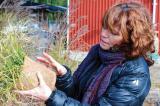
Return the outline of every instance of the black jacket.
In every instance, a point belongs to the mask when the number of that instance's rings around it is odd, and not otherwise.
[[[122,65],[117,67],[114,71],[111,78],[109,86],[106,91],[105,93],[94,106],[141,106],[150,89],[151,84],[150,80],[150,76],[148,66],[146,62],[143,57],[140,57],[135,59],[126,61]],[[56,84],[57,90],[53,91],[48,100],[45,102],[47,106],[91,106],[88,104],[82,104],[81,101],[82,96],[85,91],[84,89],[85,81],[83,80],[77,81],[72,77],[70,69],[66,67],[68,71],[67,72],[64,76],[58,77],[57,80]],[[85,74],[84,76],[87,81],[87,77],[90,77],[90,74]],[[76,93],[82,93],[81,97],[77,97]],[[78,68],[81,66],[80,64]]]

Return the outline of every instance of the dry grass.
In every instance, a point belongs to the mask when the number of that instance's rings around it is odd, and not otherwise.
[[[12,8],[13,11],[9,11],[12,9],[1,9],[0,20],[0,63],[0,105],[7,105],[6,102],[8,102],[16,100],[16,98],[15,94],[12,93],[12,91],[15,87],[19,79],[19,77],[21,74],[21,67],[23,64],[25,55],[31,55],[34,50],[34,47],[32,42],[32,38],[29,38],[26,33],[21,30],[20,28],[25,26],[26,24],[31,22],[27,16],[27,12],[24,11],[23,12],[17,11],[16,13],[16,10]],[[3,7],[1,4],[0,8],[4,8],[4,4]]]

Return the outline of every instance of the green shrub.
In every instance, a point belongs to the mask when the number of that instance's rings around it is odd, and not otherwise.
[[[21,65],[23,65],[25,53],[22,46],[21,47],[21,42],[19,42],[17,36],[13,33],[9,33],[11,34],[6,35],[2,33],[0,33],[0,65],[0,101],[3,102],[8,100],[11,99],[12,95],[11,91],[12,91],[13,87],[14,88],[19,77],[21,72]]]

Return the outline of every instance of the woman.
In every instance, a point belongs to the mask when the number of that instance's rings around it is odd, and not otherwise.
[[[52,68],[56,68],[57,78],[55,88],[53,91],[47,86],[43,80],[41,75],[37,74],[40,82],[40,84],[38,87],[28,91],[15,91],[23,95],[28,95],[32,96],[36,99],[45,101],[47,106],[71,106],[84,105],[117,106],[141,106],[150,89],[151,82],[150,81],[150,76],[148,67],[152,64],[152,60],[147,57],[147,53],[153,51],[153,35],[150,17],[145,7],[137,3],[130,2],[128,3],[122,3],[114,6],[109,9],[104,15],[102,22],[102,29],[100,35],[100,43],[93,46],[89,52],[87,56],[79,66],[75,72],[72,76],[69,68],[60,64],[52,58],[52,57],[45,53],[42,55],[45,57],[38,57],[38,60],[46,65],[51,64]]]

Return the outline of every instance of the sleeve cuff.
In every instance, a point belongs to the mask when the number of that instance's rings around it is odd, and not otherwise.
[[[65,93],[59,90],[54,90],[50,96],[45,102],[46,106],[63,106],[64,103],[67,97]]]
[[[51,95],[49,97],[45,102],[45,104],[48,104],[52,102],[52,98],[54,97],[56,90],[55,90],[53,91],[52,91]]]
[[[63,82],[69,78],[70,78],[71,74],[71,71],[67,66],[63,65],[67,70],[67,73],[65,75],[61,76],[57,76],[57,82],[60,83],[58,82]]]

